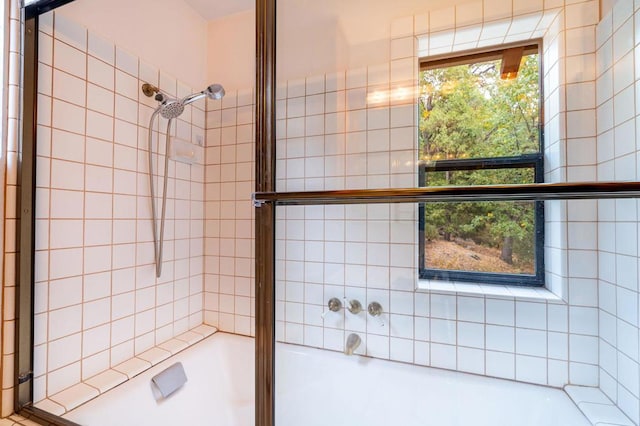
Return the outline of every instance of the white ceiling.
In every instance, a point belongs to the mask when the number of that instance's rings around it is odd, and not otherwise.
[[[188,4],[206,20],[212,20],[237,13],[251,10],[255,8],[255,0],[183,0]]]

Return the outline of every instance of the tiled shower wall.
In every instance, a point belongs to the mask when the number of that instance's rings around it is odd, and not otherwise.
[[[638,250],[638,202],[634,200],[598,201],[598,227],[599,271],[598,275],[599,319],[600,387],[636,424],[640,424],[640,357],[638,344],[640,325],[638,314],[639,293]],[[601,20],[597,30],[597,70],[596,95],[598,124],[597,152],[589,151],[589,157],[597,160],[598,179],[602,181],[639,181],[638,163],[640,148],[637,136],[640,93],[640,11],[640,2],[618,1],[611,12]]]
[[[254,96],[252,90],[228,91],[222,101],[208,101],[206,127],[207,137],[205,183],[206,198],[205,217],[205,299],[204,306],[205,324],[213,325],[224,331],[246,335],[255,335],[254,248],[254,210],[251,200],[254,184],[254,159],[255,155],[254,132]]]
[[[598,385],[598,313],[595,295],[597,247],[585,235],[595,235],[596,221],[583,213],[596,203],[556,203],[547,203],[547,293],[460,283],[417,282],[417,209],[411,205],[280,207],[277,212],[277,337],[282,341],[342,351],[347,334],[357,332],[364,340],[357,352],[370,356],[555,386],[569,384]],[[389,63],[280,83],[277,95],[278,190],[294,191],[324,189],[408,187],[416,185],[416,113],[415,108],[417,53],[426,56],[520,40],[543,38],[544,51],[546,180],[552,182],[595,178],[595,162],[567,159],[567,151],[594,148],[596,106],[588,101],[594,89],[595,26],[599,18],[597,1],[550,5],[534,2],[479,2],[397,20],[392,25]],[[322,317],[329,297],[357,299],[364,305],[377,300],[384,308],[382,323],[364,313],[330,312]],[[567,95],[584,92],[582,98]]]
[[[20,121],[20,67],[21,61],[20,38],[20,0],[11,0],[3,5],[8,13],[4,23],[7,27],[6,33],[9,38],[8,62],[9,71],[5,79],[6,101],[7,113],[3,138],[6,134],[6,156],[3,157],[5,177],[4,222],[3,282],[2,293],[2,356],[0,365],[2,372],[1,412],[0,417],[9,416],[13,411],[14,362],[15,356],[14,331],[15,327],[15,299],[16,289],[15,270],[16,248],[15,240],[18,223],[16,219],[17,215],[16,206],[18,148]]]
[[[35,282],[35,401],[41,400],[122,362],[203,322],[204,153],[197,164],[170,162],[163,270],[161,278],[155,278],[147,154],[148,123],[157,102],[142,95],[140,88],[143,82],[153,83],[170,96],[182,97],[194,92],[191,88],[103,38],[58,14],[49,13],[40,18],[39,53]],[[205,103],[195,103],[176,121],[172,134],[196,144],[204,144]],[[156,156],[154,165],[157,193],[161,195],[162,181],[156,174],[162,174],[166,121],[162,118],[153,133]]]

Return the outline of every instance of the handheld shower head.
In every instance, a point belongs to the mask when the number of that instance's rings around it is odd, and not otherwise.
[[[185,97],[182,101],[183,104],[186,105],[206,97],[212,100],[217,100],[222,99],[225,94],[225,91],[222,85],[218,84],[212,84],[202,91]]]
[[[219,84],[212,84],[206,88],[204,92],[208,97],[210,99],[214,100],[218,100],[223,98],[225,94],[225,91],[223,86]]]
[[[163,118],[168,119],[173,119],[178,117],[184,112],[185,106],[184,101],[172,100],[166,100],[160,107],[160,114]]]
[[[205,97],[214,100],[218,100],[223,98],[226,92],[221,84],[212,84],[202,91],[185,97],[182,100],[170,99],[158,89],[155,99],[161,103],[157,110],[164,119],[174,119],[178,117],[183,113],[186,106]]]

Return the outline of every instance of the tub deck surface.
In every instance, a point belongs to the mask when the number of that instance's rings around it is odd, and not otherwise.
[[[355,356],[286,344],[278,344],[276,358],[276,426],[363,426],[467,426],[586,426],[591,425],[564,392],[556,389],[450,371]],[[144,425],[254,426],[254,339],[218,332],[203,341],[65,415],[70,420],[86,426]],[[150,378],[178,360],[183,363],[188,379],[186,385],[166,400],[157,403],[151,390]]]

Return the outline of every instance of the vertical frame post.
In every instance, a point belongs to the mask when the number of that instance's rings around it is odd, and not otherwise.
[[[255,379],[256,389],[255,426],[273,426],[275,422],[275,379],[274,375],[275,349],[275,205],[271,203],[256,204],[255,224],[256,328]],[[275,122],[276,26],[276,0],[256,0],[256,129],[255,188],[256,192],[275,192]]]
[[[16,259],[16,322],[15,399],[14,404],[17,412],[32,402],[33,388],[33,299],[35,231],[35,173],[37,110],[37,93],[38,15],[27,18],[24,25],[23,44],[24,53],[23,90],[22,139],[19,145],[18,166],[18,195],[17,206],[19,222],[16,245],[18,252]]]

